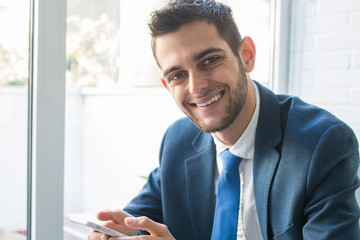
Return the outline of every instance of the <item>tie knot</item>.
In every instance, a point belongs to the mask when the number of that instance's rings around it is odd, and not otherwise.
[[[228,171],[233,171],[238,169],[239,167],[240,161],[241,163],[242,158],[235,155],[230,152],[229,149],[226,150],[220,153],[220,156],[223,162],[223,169],[227,170]]]

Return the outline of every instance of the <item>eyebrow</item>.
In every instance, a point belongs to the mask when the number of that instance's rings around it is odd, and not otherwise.
[[[170,73],[174,71],[176,71],[180,69],[180,66],[176,66],[172,67],[164,72],[163,75],[164,77]]]
[[[216,52],[224,52],[224,50],[220,48],[209,48],[195,55],[193,58],[194,61],[198,61],[199,60],[205,56],[211,53]]]
[[[218,52],[224,52],[224,50],[220,48],[209,48],[205,50],[198,53],[193,56],[193,61],[197,61],[204,57],[205,56],[211,53]],[[163,76],[165,76],[169,74],[171,72],[179,70],[182,67],[178,66],[174,66],[164,71]]]

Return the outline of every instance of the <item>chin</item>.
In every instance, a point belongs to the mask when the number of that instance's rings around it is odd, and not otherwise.
[[[218,132],[223,130],[230,126],[234,121],[237,115],[236,114],[222,113],[218,113],[218,116],[223,114],[223,117],[221,118],[214,116],[211,118],[200,118],[202,117],[195,116],[194,112],[193,112],[188,109],[185,109],[188,111],[183,111],[194,123],[198,128],[205,132]]]
[[[227,123],[225,126],[224,124],[220,122],[206,123],[192,119],[196,126],[200,129],[205,132],[216,132],[221,131],[227,128],[228,127]]]

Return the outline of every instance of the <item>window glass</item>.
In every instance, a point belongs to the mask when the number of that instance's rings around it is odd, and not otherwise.
[[[223,2],[227,4],[232,8],[234,17],[236,21],[242,37],[249,36],[253,39],[256,47],[256,55],[255,68],[250,74],[251,78],[269,87],[270,77],[270,70],[272,66],[270,66],[271,40],[271,36],[272,36],[270,23],[271,11],[270,0],[223,0]]]
[[[66,48],[67,60],[66,82],[67,88],[92,87],[113,87],[118,84],[119,76],[119,63],[120,33],[119,29],[120,19],[120,1],[109,0],[105,1],[98,1],[92,0],[86,1],[82,0],[68,1],[67,24]]]
[[[0,239],[26,239],[27,199],[27,115],[28,94],[27,85],[28,80],[29,42],[29,1],[25,0],[2,0],[0,4],[0,111],[1,118],[0,119],[0,189],[1,193],[0,202]]]

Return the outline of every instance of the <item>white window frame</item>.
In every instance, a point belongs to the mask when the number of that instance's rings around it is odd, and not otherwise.
[[[284,0],[275,0],[270,2],[271,6],[271,27],[273,36],[272,37],[272,47],[270,55],[272,57],[270,60],[270,82],[269,86],[274,92],[278,93],[287,94],[288,92],[289,79],[290,45],[291,21],[291,15],[292,1]]]
[[[30,49],[32,49],[30,77],[34,81],[30,84],[29,99],[29,169],[29,176],[28,221],[28,239],[45,240],[50,239],[63,240],[63,236],[64,162],[64,132],[65,98],[65,71],[66,67],[65,46],[66,24],[66,0],[32,0],[33,30],[30,39],[34,39]]]

